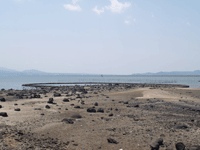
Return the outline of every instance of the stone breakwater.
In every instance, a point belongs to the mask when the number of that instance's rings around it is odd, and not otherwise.
[[[99,149],[108,150],[114,149],[147,150],[196,150],[200,149],[200,139],[199,135],[200,127],[200,90],[196,89],[191,89],[184,85],[156,84],[111,83],[96,83],[70,83],[73,84],[81,84],[83,85],[53,86],[45,86],[44,83],[40,84],[29,84],[23,86],[36,87],[32,89],[16,90],[11,89],[7,90],[1,89],[0,94],[0,148],[8,150],[29,149],[39,149],[72,150],[76,149],[93,150]]]

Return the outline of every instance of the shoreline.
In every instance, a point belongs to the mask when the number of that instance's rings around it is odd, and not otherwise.
[[[81,149],[102,149],[106,150],[115,149],[149,150],[156,145],[162,150],[171,149],[176,149],[175,146],[181,142],[188,148],[198,145],[200,140],[199,136],[200,124],[200,89],[191,89],[184,85],[156,84],[110,83],[103,84],[82,86],[78,85],[72,86],[39,86],[34,89],[14,90],[0,90],[0,96],[1,104],[0,113],[6,113],[8,116],[0,116],[1,128],[0,148],[5,149],[51,149],[55,150],[64,149],[68,150]],[[159,138],[163,140],[162,144],[156,143]]]

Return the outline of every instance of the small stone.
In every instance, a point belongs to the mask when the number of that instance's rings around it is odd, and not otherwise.
[[[45,108],[50,109],[50,106],[48,105],[46,105]]]
[[[74,108],[78,109],[82,108],[79,106],[74,106]]]
[[[1,102],[5,102],[6,101],[5,98],[0,98],[0,99]]]
[[[175,129],[187,129],[189,127],[187,125],[183,124],[178,124],[173,127]]]
[[[20,111],[20,108],[16,108],[15,111]]]
[[[163,145],[163,139],[161,138],[157,138],[159,139],[154,139],[151,143],[150,148],[151,146],[151,150],[159,150],[159,146],[162,145]]]
[[[63,99],[63,102],[69,102],[69,99],[65,99],[67,98]]]
[[[66,119],[66,118],[61,121],[64,122],[68,124],[74,124],[74,120],[72,119]]]
[[[181,142],[179,142],[175,144],[176,150],[185,150],[185,145]]]
[[[108,115],[110,116],[110,117],[114,115],[112,113]]]
[[[118,142],[116,140],[109,138],[107,139],[108,143],[118,144]]]
[[[97,106],[98,106],[98,103],[96,101],[94,105]]]
[[[82,118],[82,116],[78,114],[75,114],[70,117],[72,118],[78,119]]]
[[[53,100],[54,102],[53,98],[49,98],[49,101],[47,103],[53,104]]]
[[[96,110],[93,108],[89,108],[88,107],[87,112],[93,113],[96,113]]]
[[[0,116],[4,117],[8,117],[7,113],[5,112],[0,112]]]
[[[104,113],[104,109],[100,108],[97,110],[97,112]]]

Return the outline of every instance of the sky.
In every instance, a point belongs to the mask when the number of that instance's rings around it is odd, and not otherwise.
[[[200,70],[200,0],[194,0],[190,1],[188,0],[0,0],[0,67],[3,67],[20,71],[32,69],[54,73],[78,73],[101,74],[110,74],[127,75],[137,73],[155,72],[164,71],[187,71]]]

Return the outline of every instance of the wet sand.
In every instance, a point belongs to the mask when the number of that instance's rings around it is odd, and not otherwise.
[[[28,149],[83,150],[95,150],[99,149],[108,150],[149,150],[151,149],[170,150],[180,149],[181,146],[187,149],[198,148],[200,141],[200,89],[181,88],[181,86],[159,85],[145,85],[139,84],[135,85],[123,84],[108,84],[106,85],[72,86],[64,87],[41,87],[37,89],[27,90],[1,90],[0,93],[1,106],[0,111],[2,116],[0,116],[0,148],[11,150]],[[7,114],[2,114],[3,111]]]

